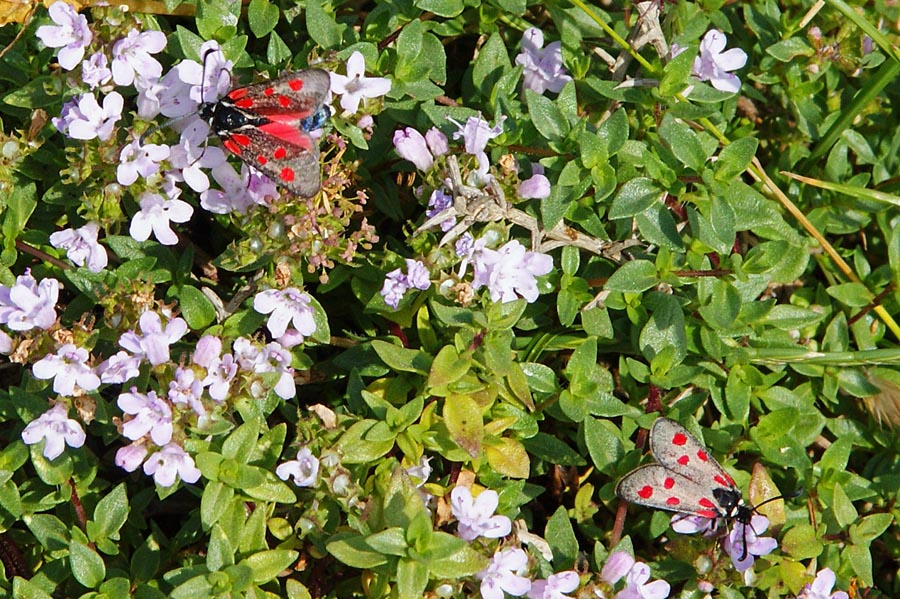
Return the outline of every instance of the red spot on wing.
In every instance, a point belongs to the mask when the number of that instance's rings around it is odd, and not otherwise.
[[[677,457],[677,462],[683,466],[686,466],[689,462],[689,458],[687,455],[683,455],[678,458]]]
[[[223,140],[223,146],[228,150],[234,154],[240,156],[242,152],[241,147],[233,141],[234,140],[230,138]]]
[[[280,160],[285,158],[286,154],[287,153],[285,148],[283,147],[277,147],[273,154],[276,159]]]
[[[278,102],[281,106],[287,108],[291,103],[291,99],[281,94],[278,98]]]
[[[666,499],[666,504],[670,506],[676,506],[680,504],[681,502],[679,498],[674,496],[673,496]]]
[[[673,478],[669,477],[664,480],[664,488],[668,490],[669,489],[673,488],[675,484],[675,480]]]
[[[716,506],[712,501],[705,497],[700,499],[698,503],[702,506],[708,508],[715,508]]]
[[[728,486],[732,486],[732,487],[736,486],[736,485],[732,477],[726,473],[723,472],[722,475],[726,480],[728,482]]]
[[[244,97],[248,94],[248,88],[238,88],[231,91],[227,94],[227,97],[232,100],[236,101]]]
[[[681,446],[685,445],[687,439],[686,435],[678,431],[673,437],[672,442],[674,445]]]
[[[241,146],[245,147],[249,146],[251,142],[249,137],[243,134],[234,133],[236,134],[232,134],[231,138],[233,141]]]
[[[291,182],[295,179],[295,174],[294,170],[288,167],[284,167],[279,174],[279,175],[282,180],[286,182]]]
[[[705,462],[708,461],[708,456],[706,452],[702,450],[698,450],[697,455],[697,457],[701,460]]]
[[[241,108],[248,109],[253,107],[254,103],[253,98],[247,97],[239,100],[235,102],[235,105]]]
[[[652,487],[647,485],[637,491],[638,496],[644,499],[648,499],[652,496],[654,491]]]
[[[270,135],[288,144],[295,145],[307,150],[311,150],[313,145],[312,138],[305,132],[301,130],[298,126],[272,120],[274,121],[259,126],[259,130],[266,134]]]
[[[711,510],[697,510],[696,514],[702,517],[713,519],[718,517],[718,512]]]
[[[261,165],[265,165],[268,161],[266,157],[261,155],[257,156],[257,162]]]
[[[723,486],[733,486],[733,483],[729,484],[730,480],[729,476],[727,481],[726,478],[721,475],[717,475],[713,478],[717,483]]]
[[[263,91],[264,95],[269,96],[269,97],[273,95],[274,95],[275,91],[273,87],[268,87]]]
[[[288,82],[288,86],[294,91],[299,91],[303,88],[304,83],[302,79],[298,78]]]

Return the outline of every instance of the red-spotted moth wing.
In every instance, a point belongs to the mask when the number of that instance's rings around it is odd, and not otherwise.
[[[223,146],[246,163],[264,173],[277,184],[303,197],[312,197],[321,188],[321,175],[318,159],[318,146],[308,132],[320,126],[330,113],[324,104],[329,87],[329,75],[321,69],[307,69],[292,73],[275,80],[233,89],[217,102],[203,104],[200,109],[200,115],[223,141]]]
[[[658,463],[640,467],[623,477],[616,486],[616,495],[625,500],[640,505],[708,518],[726,517],[749,518],[750,512],[741,502],[741,494],[731,478],[698,440],[676,421],[666,418],[658,418],[650,429],[650,449]]]

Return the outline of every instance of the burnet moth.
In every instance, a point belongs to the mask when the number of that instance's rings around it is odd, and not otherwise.
[[[749,523],[753,510],[742,503],[741,493],[730,476],[697,439],[676,421],[666,418],[658,418],[652,425],[649,436],[651,452],[658,463],[638,467],[620,480],[615,491],[618,497],[632,503],[704,518],[715,519],[719,518],[732,519],[745,524]]]
[[[330,77],[326,71],[314,68],[295,71],[274,80],[232,89],[218,101],[201,101],[198,114],[222,140],[223,147],[247,164],[265,174],[276,184],[303,197],[312,197],[322,188],[318,144],[309,133],[320,128],[330,116],[330,110],[325,103],[330,85]],[[215,50],[208,50],[204,55],[202,81],[206,81],[206,57]],[[142,135],[142,141],[151,132],[156,128]]]
[[[649,433],[650,449],[657,463],[642,466],[629,473],[618,482],[615,491],[618,497],[629,502],[654,508],[676,512],[684,515],[710,519],[713,526],[721,519],[738,522],[744,526],[741,561],[746,559],[748,548],[746,536],[754,513],[763,504],[783,498],[783,496],[772,497],[753,507],[744,505],[740,491],[732,478],[709,453],[705,446],[676,421],[661,417],[654,422]]]
[[[233,89],[217,102],[205,102],[200,106],[199,115],[221,139],[224,147],[250,166],[262,172],[277,184],[303,197],[311,197],[319,191],[321,184],[318,145],[309,132],[321,127],[330,114],[324,103],[330,84],[329,73],[320,69],[306,69],[291,73],[275,80]]]

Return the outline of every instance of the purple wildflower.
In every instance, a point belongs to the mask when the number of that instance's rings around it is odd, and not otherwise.
[[[49,354],[34,364],[33,373],[35,377],[42,380],[53,379],[53,388],[54,392],[64,396],[73,396],[76,383],[83,391],[93,391],[100,386],[101,380],[87,363],[90,357],[88,351],[73,344],[65,344],[57,350],[56,354]]]
[[[411,288],[426,290],[431,286],[428,270],[422,262],[406,258],[407,274],[402,274],[400,269],[396,269],[386,275],[381,294],[386,304],[396,309],[405,292]]]
[[[164,329],[159,315],[151,311],[145,311],[140,318],[141,335],[136,334],[133,330],[126,332],[119,338],[119,344],[125,349],[137,356],[143,356],[154,366],[165,363],[169,361],[169,346],[182,338],[188,329],[186,322],[182,319],[177,317],[170,320]]]
[[[483,599],[504,599],[504,592],[514,596],[523,596],[531,589],[531,580],[520,575],[525,572],[529,556],[521,549],[513,548],[497,552],[493,556],[490,564],[483,570],[475,575],[481,581],[480,590]]]
[[[581,582],[576,571],[565,571],[551,575],[547,580],[534,580],[528,594],[529,599],[571,599],[571,596],[565,594],[576,590]]]
[[[140,177],[146,178],[158,172],[160,167],[159,163],[169,157],[170,151],[169,146],[153,144],[142,145],[138,138],[124,147],[120,153],[117,171],[117,180],[121,185],[130,186]]]
[[[101,52],[96,52],[87,59],[82,62],[82,81],[89,86],[92,90],[108,82],[112,79],[112,73],[108,66],[108,60],[105,54]]]
[[[435,127],[431,127],[425,134],[425,139],[429,149],[435,157],[449,153],[449,146],[447,137],[440,130]]]
[[[129,232],[131,237],[137,241],[146,241],[152,232],[158,241],[164,245],[175,245],[178,240],[178,236],[171,228],[170,222],[183,223],[189,221],[193,213],[193,208],[186,202],[176,199],[167,199],[160,195],[150,192],[144,192],[140,197],[139,203],[141,210],[133,216]]]
[[[56,314],[55,309],[59,291],[59,282],[55,279],[50,278],[42,280],[39,284],[31,275],[30,269],[26,269],[25,273],[16,279],[16,284],[11,287],[0,285],[0,324],[5,324],[13,331],[27,331],[36,327],[46,330],[52,327],[56,321]]]
[[[360,102],[365,98],[375,98],[383,96],[391,90],[391,81],[385,78],[375,77],[365,77],[365,59],[360,51],[354,51],[346,62],[347,76],[329,72],[331,91],[335,94],[341,96],[340,105],[345,112],[352,114],[358,111]]]
[[[313,317],[314,312],[309,295],[293,287],[281,290],[271,289],[260,292],[255,297],[253,303],[254,310],[262,314],[271,314],[266,326],[273,337],[278,338],[284,335],[289,324],[293,325],[299,333],[305,336],[312,335],[316,329],[316,324]]]
[[[38,28],[35,35],[48,47],[61,48],[57,56],[60,66],[66,70],[73,70],[81,61],[85,53],[85,49],[91,42],[93,37],[85,16],[78,14],[72,6],[62,1],[57,1],[48,8],[49,16],[56,26],[45,25]]]
[[[416,130],[410,127],[403,129],[399,129],[394,133],[393,142],[397,152],[401,157],[413,163],[417,169],[423,172],[430,170],[434,163],[434,159],[429,149],[424,136]]]
[[[744,572],[753,566],[756,557],[770,553],[779,546],[775,538],[757,536],[768,529],[769,522],[767,518],[759,514],[753,515],[749,524],[735,522],[732,529],[723,542],[723,547],[730,555],[735,568],[739,572]]]
[[[509,302],[522,297],[530,303],[535,302],[539,294],[535,277],[547,274],[553,269],[552,257],[542,253],[527,251],[519,241],[512,240],[497,250],[493,250],[486,247],[475,251],[473,256],[474,270],[473,287],[477,289],[487,285],[492,301]]]
[[[62,454],[65,445],[75,448],[81,447],[84,443],[86,436],[80,424],[75,420],[68,418],[66,407],[62,404],[56,404],[49,410],[27,425],[21,435],[23,442],[29,445],[37,444],[43,439],[47,439],[43,451],[43,456],[49,460],[53,460]]]
[[[99,224],[90,222],[77,229],[67,229],[50,234],[49,240],[53,247],[66,250],[67,256],[77,266],[87,265],[88,270],[96,273],[101,271],[108,265],[108,257],[105,248],[98,242]]]
[[[114,459],[115,464],[120,467],[129,472],[133,472],[140,467],[147,455],[148,451],[146,445],[139,443],[133,443],[119,448]]]
[[[433,191],[430,197],[426,211],[426,217],[431,218],[445,210],[452,205],[453,197],[442,188]],[[456,218],[449,214],[446,219],[441,222],[441,230],[445,232],[451,230],[456,223]]]
[[[741,82],[737,76],[728,72],[743,68],[747,61],[747,54],[739,48],[735,48],[725,51],[727,40],[725,34],[717,30],[709,30],[701,41],[699,54],[695,59],[692,72],[700,81],[710,81],[713,87],[721,91],[734,93],[740,90]]]
[[[130,392],[120,394],[116,404],[126,414],[135,416],[122,425],[122,435],[131,440],[137,440],[149,433],[153,442],[160,446],[167,444],[171,439],[173,431],[172,418],[172,412],[169,404],[157,396],[155,392],[151,390],[146,394],[138,393],[136,388],[132,387]]]
[[[315,485],[317,481],[319,468],[319,461],[311,452],[308,447],[303,447],[298,453],[296,459],[287,461],[279,465],[276,469],[276,475],[283,480],[287,481],[290,477],[294,484],[299,487],[310,487]]]
[[[465,152],[476,157],[479,164],[477,175],[478,181],[483,182],[487,181],[490,163],[485,151],[488,142],[503,132],[502,123],[505,119],[504,115],[493,128],[479,113],[479,117],[469,117],[464,125],[448,117],[450,121],[457,125],[458,129],[453,135],[453,140],[464,139]]]
[[[136,78],[157,79],[162,75],[162,67],[151,55],[159,52],[166,47],[166,37],[161,31],[147,31],[139,32],[132,28],[125,38],[118,40],[113,46],[112,53],[113,57],[112,70],[114,80],[117,85],[124,86],[132,84]]]
[[[562,59],[561,42],[556,41],[543,48],[544,40],[542,32],[536,28],[529,28],[524,32],[522,40],[522,51],[516,58],[515,63],[523,66],[523,86],[541,95],[548,90],[554,93],[559,93],[567,82],[571,81],[572,77],[566,72]]]
[[[124,101],[123,97],[117,91],[112,91],[104,98],[102,108],[93,94],[84,94],[77,100],[77,106],[69,109],[64,118],[67,126],[65,132],[68,137],[81,140],[88,140],[96,138],[102,141],[108,140],[112,135],[116,123],[121,117]]]
[[[160,450],[151,455],[144,464],[143,471],[148,475],[152,475],[156,483],[162,487],[169,487],[174,484],[177,476],[186,483],[194,483],[200,478],[201,474],[191,456],[184,451],[180,446],[173,442],[166,445]]]
[[[97,366],[96,370],[99,375],[103,383],[121,384],[137,376],[140,372],[141,357],[132,355],[124,351],[120,351]]]
[[[463,486],[456,486],[451,493],[451,503],[452,513],[459,523],[457,535],[464,540],[471,541],[482,536],[486,538],[500,538],[509,534],[511,530],[511,522],[508,517],[501,515],[493,515],[499,503],[499,497],[496,491],[488,489],[481,492],[477,498],[473,498],[470,490]]]
[[[835,583],[836,579],[835,573],[829,568],[825,568],[818,572],[813,582],[806,584],[796,599],[848,599],[848,593],[841,591],[836,591],[832,593],[832,589]]]

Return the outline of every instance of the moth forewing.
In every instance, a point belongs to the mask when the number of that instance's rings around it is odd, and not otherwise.
[[[726,515],[712,494],[710,489],[659,464],[648,464],[632,471],[620,480],[615,491],[617,496],[629,502],[654,508],[694,515],[706,518],[718,518]]]
[[[718,486],[730,489],[737,489],[733,479],[709,453],[706,447],[679,423],[669,418],[658,418],[653,425],[649,436],[651,452],[657,461],[667,468],[706,487],[712,488]]]

